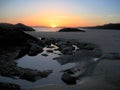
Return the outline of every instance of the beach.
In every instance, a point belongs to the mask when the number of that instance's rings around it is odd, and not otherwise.
[[[119,71],[120,65],[120,60],[118,59],[103,59],[99,61],[95,68],[91,77],[86,77],[82,80],[81,78],[81,82],[77,85],[47,85],[34,88],[28,90],[108,90],[106,89],[113,90],[120,90],[120,69]],[[25,32],[33,36],[37,37],[54,38],[72,39],[82,42],[89,42],[98,45],[102,51],[103,55],[107,53],[120,53],[120,31],[118,30],[88,30],[85,32],[34,32],[36,31],[30,32]]]
[[[120,52],[120,46],[119,48],[120,44],[120,31],[118,30],[88,30],[85,32],[80,32],[82,33],[76,32],[33,32],[35,31],[31,32],[25,32],[36,37],[43,37],[52,38],[56,38],[71,39],[75,39],[80,41],[93,43],[99,45],[104,53],[111,52]]]

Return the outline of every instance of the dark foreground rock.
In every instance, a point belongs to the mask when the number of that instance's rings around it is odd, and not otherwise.
[[[0,82],[0,90],[21,90],[19,86],[15,84],[8,83],[4,83]]]
[[[77,78],[73,77],[68,73],[65,73],[63,74],[61,79],[67,84],[69,85],[76,84],[76,82]]]
[[[64,28],[62,29],[61,29],[57,32],[86,32],[83,30],[81,30],[77,28]]]
[[[34,37],[29,35],[25,33],[21,30],[16,28],[8,28],[4,27],[6,28],[2,27],[1,26],[0,24],[0,44],[1,42],[0,46],[5,46],[6,48],[9,44],[9,46],[24,45],[30,45],[31,41],[33,43],[38,43],[43,46],[45,45],[43,44],[42,41],[39,40]],[[8,27],[12,26],[10,27],[16,27],[13,25],[14,26],[11,25]]]
[[[13,77],[11,78],[18,77],[18,79],[24,79],[30,81],[35,81],[39,79],[47,77],[52,71],[50,70],[41,71],[29,69],[27,68],[18,67],[16,62],[15,61],[20,58],[26,55],[33,56],[34,56],[42,52],[45,45],[44,41],[38,39],[23,32],[24,31],[31,30],[31,28],[22,24],[13,25],[11,24],[0,24],[0,75],[8,77]],[[15,89],[10,89],[13,90]],[[4,90],[3,88],[2,90]]]

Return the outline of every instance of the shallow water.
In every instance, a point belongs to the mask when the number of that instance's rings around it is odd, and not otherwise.
[[[63,55],[63,57],[62,59],[54,60],[54,58],[59,57],[61,58],[62,57],[61,55],[62,53],[56,49],[58,48],[58,47],[54,45],[49,46],[51,47],[45,47],[43,52],[39,54],[36,56],[30,56],[26,55],[23,57],[17,60],[16,59],[17,66],[21,67],[26,68],[34,69],[42,71],[47,70],[52,70],[52,73],[45,78],[40,79],[36,80],[38,81],[32,82],[26,80],[20,79],[17,77],[10,78],[6,77],[0,76],[0,81],[3,82],[11,83],[20,85],[23,88],[29,88],[41,86],[45,85],[54,84],[60,84],[65,85],[66,82],[62,79],[64,74],[70,72],[65,70],[70,70],[71,73],[71,70],[73,74],[72,75],[79,78],[76,79],[76,84],[79,84],[81,80],[82,77],[80,76],[85,73],[86,73],[86,69],[88,71],[92,71],[94,68],[95,67],[94,62],[95,62],[99,59],[89,56],[91,57],[87,57],[88,53],[87,51],[86,54],[81,49],[81,54],[84,53],[82,57],[82,55],[78,56],[80,55]],[[74,45],[73,45],[75,48],[74,53],[76,52],[78,48]],[[47,50],[53,50],[53,52],[47,52]],[[65,77],[66,78],[70,76]]]
[[[25,80],[20,79],[16,77],[14,78],[12,78],[0,76],[0,81],[3,82],[7,82],[17,84],[21,86],[23,88],[28,88],[35,87],[43,85],[54,84],[64,84],[62,85],[66,84],[61,80],[61,75],[62,77],[63,72],[60,72],[66,69],[69,69],[75,66],[77,64],[73,63],[68,63],[64,65],[60,65],[60,64],[57,60],[53,60],[53,58],[61,56],[58,54],[61,54],[60,51],[54,51],[53,53],[49,53],[45,51],[48,50],[53,50],[57,48],[57,47],[53,45],[55,47],[53,48],[44,48],[44,51],[36,56],[29,56],[27,55],[21,58],[16,61],[17,62],[17,66],[27,68],[39,70],[43,71],[46,70],[50,70],[54,71],[46,78],[43,78],[38,80],[34,82],[32,82]],[[41,56],[43,55],[40,55],[44,53],[49,55],[47,56]]]

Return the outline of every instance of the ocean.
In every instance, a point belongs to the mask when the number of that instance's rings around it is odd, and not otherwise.
[[[56,32],[60,30],[62,28],[57,28],[45,27],[34,27],[32,28],[39,32]]]

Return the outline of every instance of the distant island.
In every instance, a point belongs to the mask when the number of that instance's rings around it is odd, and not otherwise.
[[[113,29],[120,30],[120,23],[108,23],[110,24],[106,24],[97,26],[86,27],[82,27],[82,28],[93,29],[111,29],[112,30]]]
[[[59,32],[86,32],[83,30],[81,30],[77,28],[63,28],[58,31]]]

